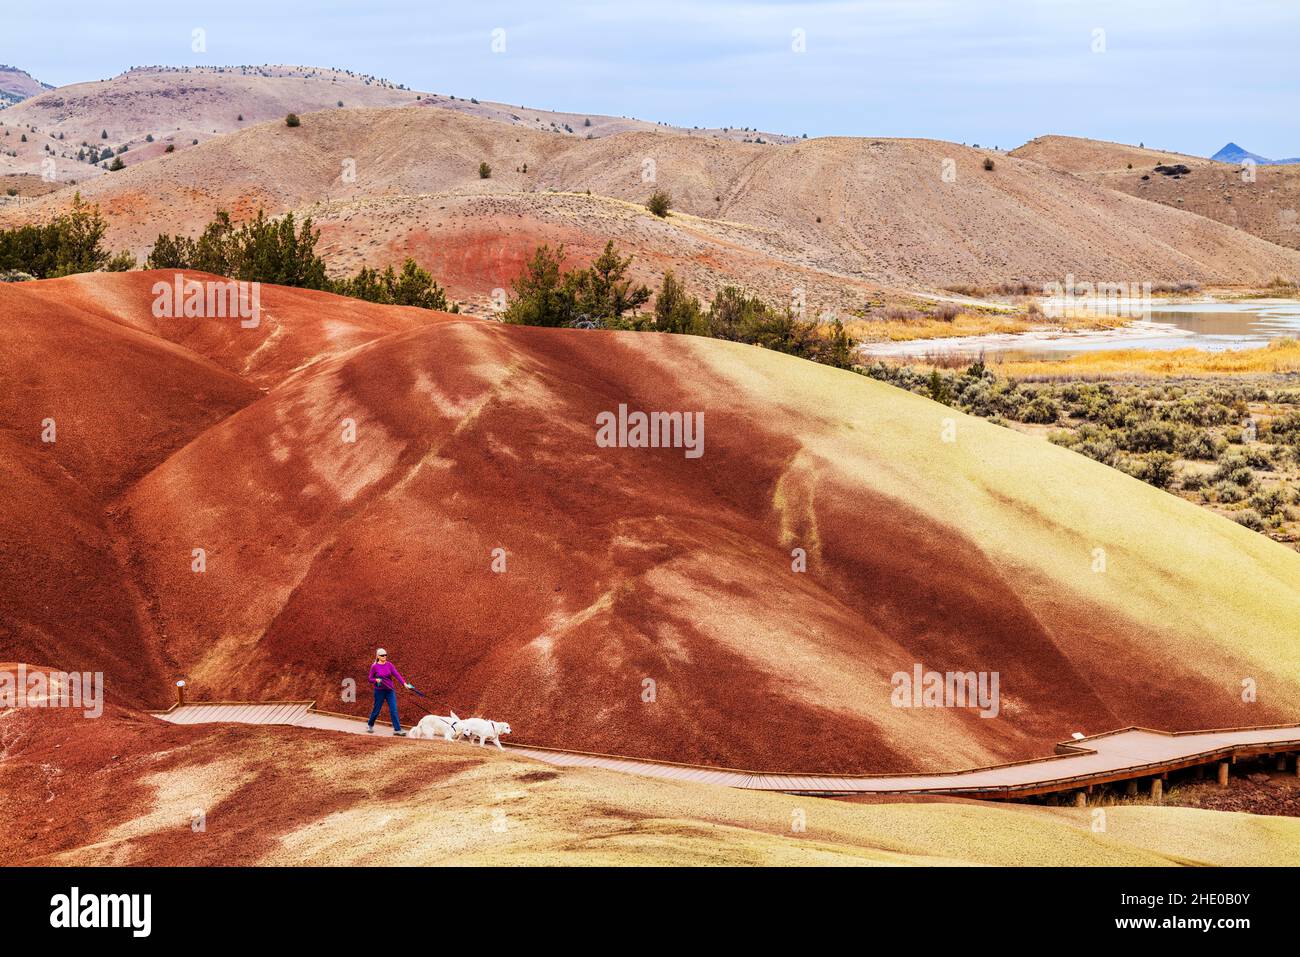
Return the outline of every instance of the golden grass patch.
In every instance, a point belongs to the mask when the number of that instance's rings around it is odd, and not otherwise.
[[[1219,352],[1211,352],[1191,348],[1168,351],[1133,349],[1091,352],[1060,360],[1007,362],[996,365],[997,372],[1008,377],[1044,379],[1135,375],[1158,376],[1225,375],[1300,372],[1300,341],[1293,339],[1279,339],[1262,348]]]
[[[1112,316],[1076,316],[1047,322],[1034,320],[1026,314],[1002,314],[986,312],[969,313],[963,312],[950,322],[934,317],[923,317],[913,320],[853,320],[844,324],[849,335],[855,339],[868,342],[893,341],[905,341],[1000,334],[1018,334],[1046,330],[1099,331],[1123,327],[1129,320]]]

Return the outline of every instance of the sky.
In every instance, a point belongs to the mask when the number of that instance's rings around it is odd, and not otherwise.
[[[1300,2],[1287,0],[875,0],[795,3],[754,0],[612,0],[606,3],[542,2],[407,2],[403,0],[220,0],[133,0],[123,3],[6,0],[0,15],[0,59],[55,85],[105,78],[137,65],[288,63],[354,69],[420,90],[557,110],[625,115],[682,126],[738,126],[791,134],[927,137],[1008,149],[1044,133],[1069,134],[1207,156],[1229,141],[1272,159],[1300,155]],[[206,52],[192,50],[195,29],[205,30]]]

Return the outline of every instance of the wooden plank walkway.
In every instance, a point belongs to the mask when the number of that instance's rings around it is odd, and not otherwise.
[[[1009,798],[1080,789],[1095,784],[1157,775],[1184,767],[1234,760],[1239,756],[1300,754],[1300,725],[1167,733],[1134,727],[1061,743],[1053,756],[990,767],[930,774],[828,775],[761,772],[671,763],[623,756],[561,750],[522,744],[505,746],[512,754],[560,766],[601,768],[644,776],[749,789],[824,795],[873,794],[938,794]],[[222,722],[286,725],[363,734],[365,719],[317,710],[311,702],[215,702],[178,705],[155,716],[179,724]],[[462,742],[449,744],[438,739],[427,744],[452,747],[472,746]],[[391,736],[391,728],[377,724],[376,736]]]

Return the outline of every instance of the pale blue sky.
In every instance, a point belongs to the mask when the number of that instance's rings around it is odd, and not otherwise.
[[[1293,0],[886,0],[792,3],[755,0],[574,3],[561,0],[453,4],[399,0],[261,0],[20,3],[8,0],[0,19],[0,62],[12,63],[55,85],[110,76],[131,66],[283,62],[342,67],[380,75],[413,88],[554,109],[627,115],[688,126],[749,126],[799,135],[925,136],[1009,148],[1043,132],[1082,135],[1208,155],[1230,140],[1268,157],[1300,156],[1300,3]],[[190,52],[191,30],[207,29],[207,54]],[[491,52],[493,29],[505,29],[505,53]],[[804,30],[806,53],[792,50],[794,30]],[[1094,52],[1096,30],[1104,31],[1104,52]]]

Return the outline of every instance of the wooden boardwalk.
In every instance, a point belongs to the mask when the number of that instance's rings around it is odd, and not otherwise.
[[[1132,727],[1057,744],[1055,755],[997,766],[931,774],[841,775],[770,773],[682,764],[613,755],[561,750],[529,745],[505,745],[511,753],[562,767],[594,767],[644,776],[748,789],[824,795],[879,794],[927,794],[1006,798],[1084,789],[1097,784],[1157,776],[1180,768],[1234,761],[1239,757],[1300,754],[1300,725],[1172,733]],[[363,734],[365,719],[317,710],[311,701],[292,702],[222,702],[182,704],[155,715],[161,719],[182,724],[225,722],[295,726]],[[439,739],[412,743],[449,747],[471,747],[463,741],[449,744]],[[391,728],[377,724],[375,736],[390,736]]]

